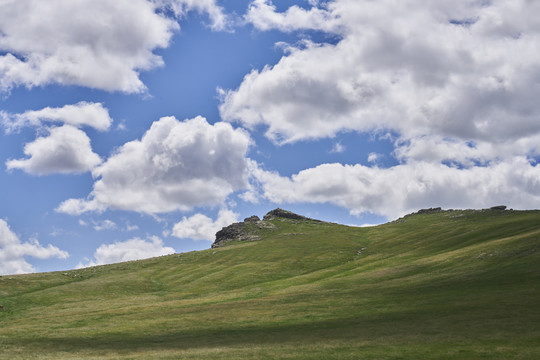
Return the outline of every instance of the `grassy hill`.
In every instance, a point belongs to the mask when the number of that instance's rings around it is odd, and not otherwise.
[[[63,272],[0,277],[0,355],[2,359],[287,359],[540,359],[540,211],[488,211],[449,211],[411,215],[387,224],[369,228],[358,228],[322,222],[276,218],[270,221],[275,227],[260,229],[261,241],[231,242],[218,248],[151,259]]]

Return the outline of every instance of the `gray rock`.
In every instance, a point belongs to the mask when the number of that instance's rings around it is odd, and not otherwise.
[[[260,218],[258,216],[254,215],[250,217],[244,219],[244,222],[256,222],[260,221]]]
[[[219,247],[230,241],[256,241],[261,239],[259,231],[262,229],[268,229],[276,227],[273,224],[265,221],[261,221],[257,216],[252,216],[247,218],[242,222],[234,223],[221,229],[221,230],[216,233],[216,238],[211,247],[214,248]]]
[[[293,212],[277,208],[267,213],[263,218],[264,221],[271,220],[276,218],[280,218],[296,220],[304,220],[315,221],[319,222],[321,220],[317,220],[293,213]]]
[[[245,218],[243,222],[234,223],[219,230],[216,234],[216,238],[212,246],[212,248],[223,246],[226,242],[233,241],[255,241],[261,239],[260,232],[261,229],[270,229],[276,226],[269,220],[278,219],[285,219],[303,221],[321,222],[321,221],[302,216],[289,211],[277,208],[267,213],[262,220],[257,216],[255,215]]]
[[[421,209],[416,213],[419,214],[423,214],[434,213],[441,212],[441,207],[438,207],[434,208]]]
[[[217,247],[224,243],[228,241],[239,239],[241,238],[244,232],[245,223],[240,222],[238,223],[234,223],[230,225],[223,228],[216,233],[216,241],[212,244],[212,248]]]

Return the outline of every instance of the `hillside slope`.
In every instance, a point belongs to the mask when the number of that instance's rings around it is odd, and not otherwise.
[[[359,228],[305,219],[276,217],[266,220],[271,226],[257,228],[256,241],[229,241],[223,246],[203,251],[64,272],[0,277],[0,355],[0,359],[78,359],[82,358],[119,359],[409,359],[540,359],[540,211],[469,211],[439,211],[414,214],[378,227]]]

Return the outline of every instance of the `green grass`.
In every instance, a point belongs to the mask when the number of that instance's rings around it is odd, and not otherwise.
[[[0,353],[0,359],[363,359],[540,359],[540,211],[449,211],[439,213],[408,216],[398,221],[371,228],[358,228],[326,223],[274,220],[276,228],[263,230],[261,241],[229,244],[222,248],[65,272],[0,277]]]

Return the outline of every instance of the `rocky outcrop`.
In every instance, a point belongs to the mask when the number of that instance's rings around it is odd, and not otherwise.
[[[234,223],[230,225],[223,228],[216,233],[216,239],[212,247],[214,247],[224,242],[236,239],[240,240],[245,237],[244,231],[245,223],[240,222]]]
[[[267,213],[262,220],[256,215],[246,218],[245,218],[243,222],[234,223],[221,229],[221,230],[216,233],[216,238],[211,248],[219,247],[230,241],[255,241],[261,239],[261,229],[270,229],[275,227],[271,220],[277,219],[301,221],[310,221],[319,222],[321,221],[302,216],[289,211],[277,208]]]
[[[293,213],[293,212],[277,208],[267,213],[262,219],[266,221],[278,218],[297,220],[304,220],[320,222],[320,220],[317,220]]]
[[[442,208],[440,207],[434,207],[436,208],[431,208],[421,209],[416,213],[418,214],[422,214],[437,213],[442,211]]]
[[[274,228],[273,224],[265,221],[261,221],[257,216],[252,216],[247,218],[242,222],[234,223],[221,229],[221,230],[216,233],[216,238],[211,248],[219,247],[230,241],[256,241],[261,239],[260,230],[263,229]]]
[[[507,207],[504,205],[500,205],[498,206],[494,206],[489,209],[492,210],[497,210],[501,211],[506,210]]]

